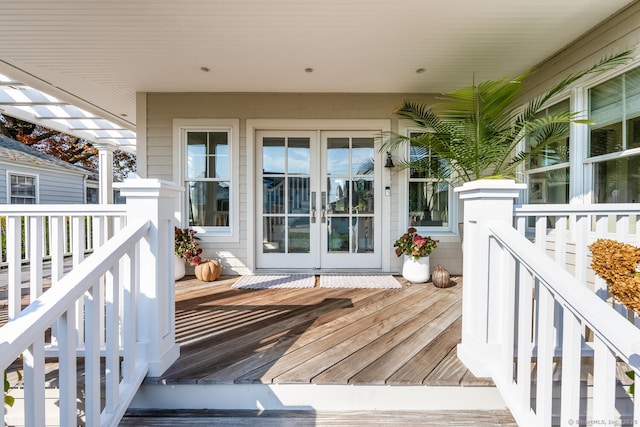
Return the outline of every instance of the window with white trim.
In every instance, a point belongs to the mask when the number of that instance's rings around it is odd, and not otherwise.
[[[419,162],[423,167],[419,169],[410,169],[408,181],[408,205],[409,225],[414,227],[423,228],[430,232],[439,230],[446,231],[450,230],[451,192],[451,185],[447,182],[438,177],[438,170],[448,170],[448,163],[435,155],[423,146],[409,145],[409,158],[411,162]],[[408,132],[411,138],[417,137],[420,132]]]
[[[588,156],[588,162],[593,164],[593,201],[599,203],[623,203],[638,202],[640,198],[640,66],[589,89],[589,118],[596,123],[591,126]]]
[[[528,178],[528,202],[532,204],[569,204],[569,154],[570,140],[569,135],[552,141],[539,150],[535,149],[538,135],[534,134],[528,137],[526,143],[527,151],[534,149],[525,166],[525,174]],[[550,115],[556,115],[570,111],[570,101],[567,99],[542,110],[538,113],[538,119]],[[567,132],[570,124],[566,124]]]
[[[209,227],[221,230],[228,230],[230,226],[232,183],[231,178],[230,137],[231,129],[213,129],[209,130],[185,130],[186,163],[185,176],[186,200],[186,216],[190,227]]]
[[[24,175],[9,173],[9,204],[37,204],[37,176]]]

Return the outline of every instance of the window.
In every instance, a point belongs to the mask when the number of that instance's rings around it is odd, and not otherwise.
[[[450,206],[450,186],[448,182],[442,180],[442,175],[448,174],[449,170],[447,162],[432,154],[427,148],[421,146],[409,145],[409,158],[411,162],[418,162],[421,167],[409,169],[408,198],[409,225],[416,227],[436,227],[448,230],[450,224],[449,220]],[[417,132],[409,132],[411,139],[420,136]]]
[[[33,176],[13,174],[9,174],[10,189],[9,190],[9,204],[37,204],[37,178]]]
[[[230,174],[229,141],[229,130],[213,130],[211,131],[186,131],[186,141],[187,161],[185,179],[185,185],[187,192],[187,217],[189,226],[214,227],[229,227],[231,185]]]
[[[529,192],[528,197],[529,203],[536,204],[564,204],[569,203],[569,136],[563,137],[553,141],[540,150],[536,150],[538,135],[534,134],[527,138],[526,145],[527,150],[532,150],[532,154],[525,166],[529,184]],[[570,110],[570,101],[566,100],[553,105],[539,112],[538,117],[540,118],[550,115],[556,115]],[[569,125],[567,123],[567,134]]]
[[[589,146],[589,161],[593,163],[594,201],[600,203],[618,203],[635,202],[639,201],[640,181],[640,68],[637,68],[589,89],[589,105],[590,119],[596,123],[591,126]]]

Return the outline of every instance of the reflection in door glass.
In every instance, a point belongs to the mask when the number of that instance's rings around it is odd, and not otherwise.
[[[308,177],[289,177],[288,182],[289,187],[288,190],[288,199],[289,213],[296,214],[310,213],[310,181]]]
[[[287,170],[289,174],[310,175],[310,142],[309,138],[289,138],[288,142],[287,161]]]
[[[352,171],[353,175],[370,175],[374,173],[374,142],[373,138],[353,138],[352,143],[352,151],[351,155]]]
[[[352,240],[353,244],[352,253],[363,253],[374,252],[374,236],[373,217],[369,216],[365,216],[361,217],[353,217],[353,238]]]
[[[339,213],[349,213],[349,180],[344,178],[327,178],[328,201],[328,211],[330,214]]]
[[[328,252],[349,252],[349,234],[350,229],[349,224],[349,217],[332,217],[327,220],[328,244]]]
[[[263,253],[284,253],[285,249],[285,234],[284,217],[265,217],[263,220]]]
[[[263,179],[263,213],[268,214],[284,213],[285,197],[285,180],[281,177],[269,177],[265,176]]]
[[[358,179],[353,181],[352,198],[352,212],[361,214],[364,213],[374,213],[374,183],[373,179]]]
[[[343,174],[348,175],[350,170],[349,167],[349,138],[328,138],[327,143],[327,175]]]
[[[285,173],[285,142],[284,138],[263,138],[263,174],[281,174]]]
[[[288,238],[288,253],[310,253],[310,221],[308,216],[304,217],[289,217]]]

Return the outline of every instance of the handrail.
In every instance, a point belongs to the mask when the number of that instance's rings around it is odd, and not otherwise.
[[[0,367],[7,367],[19,356],[22,351],[39,337],[87,291],[101,276],[105,274],[115,259],[123,257],[132,245],[142,238],[150,227],[150,221],[140,221],[136,224],[128,225],[113,238],[97,249],[77,268],[67,274],[54,286],[49,289],[0,329]]]
[[[638,214],[639,208],[638,203],[618,203],[616,204],[602,203],[600,204],[531,204],[514,206],[514,216],[518,217],[525,216],[546,215],[551,216],[555,214],[571,214],[596,215],[619,214]]]
[[[611,348],[615,350],[617,355],[627,362],[640,368],[640,330],[621,316],[608,305],[576,280],[574,276],[558,266],[551,258],[538,252],[533,244],[505,222],[495,221],[487,225],[492,233],[492,237],[499,241],[517,261],[526,266],[529,271],[533,271],[540,282],[554,294],[554,298],[579,318]]]

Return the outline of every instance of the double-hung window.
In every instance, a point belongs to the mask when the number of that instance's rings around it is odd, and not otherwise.
[[[182,152],[178,155],[183,159],[180,178],[184,184],[185,195],[182,213],[182,224],[198,231],[202,237],[216,236],[219,241],[238,241],[239,216],[238,185],[239,178],[237,153],[239,126],[239,120],[207,119],[181,119],[174,121],[176,137],[180,138]]]
[[[596,123],[591,126],[588,156],[587,162],[593,163],[593,201],[600,203],[618,203],[639,202],[640,196],[640,67],[625,73],[589,89],[589,118]]]
[[[9,204],[37,204],[37,176],[24,175],[9,173]]]
[[[545,145],[544,148],[535,148],[543,134],[533,134],[526,139],[526,149],[532,153],[525,166],[525,173],[528,177],[528,202],[534,204],[564,204],[569,203],[569,141],[568,130],[569,124],[557,126],[566,126],[567,136],[558,138]],[[538,118],[569,112],[571,102],[567,99],[551,106],[539,112]]]
[[[436,231],[440,230],[444,232],[450,230],[450,203],[451,199],[449,183],[441,176],[449,172],[447,162],[430,152],[426,147],[417,145],[409,145],[409,160],[413,163],[419,163],[421,168],[409,168],[408,191],[408,203],[409,225],[415,227],[424,227],[431,231]],[[419,136],[420,132],[408,132],[411,139]]]

